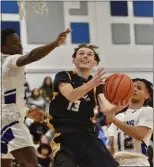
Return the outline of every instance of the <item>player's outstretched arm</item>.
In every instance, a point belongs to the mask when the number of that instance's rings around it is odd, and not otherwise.
[[[109,102],[105,97],[103,93],[99,94],[98,94],[97,99],[98,97],[98,102],[100,109],[100,111],[104,113],[106,115],[113,115],[121,111],[127,107],[128,107],[129,103],[128,101],[127,104],[124,100],[122,106],[119,102],[118,105],[115,105]]]
[[[135,126],[128,125],[125,123],[116,118],[112,115],[107,115],[107,119],[110,121],[129,136],[137,140],[142,140],[150,133],[152,133],[153,125],[153,108],[144,108],[141,112],[143,113],[141,114],[140,115],[139,120],[137,125]],[[120,103],[119,106],[120,108]]]
[[[124,132],[129,136],[137,140],[141,140],[140,141],[144,139],[147,134],[152,130],[148,127],[144,126],[137,126],[135,127],[128,125],[121,121],[116,118],[113,117],[111,120],[113,123],[114,124],[120,129]]]
[[[97,100],[98,98],[98,102],[100,109],[100,111],[104,113],[105,115],[108,111],[108,113],[113,114],[114,114],[113,110],[111,109],[115,106],[111,104],[105,97],[103,93],[99,94],[98,93]]]
[[[99,69],[96,73],[95,75],[90,81],[83,85],[77,88],[73,89],[72,85],[69,83],[63,83],[59,84],[59,87],[58,88],[61,94],[67,98],[70,102],[74,102],[79,99],[83,97],[84,97],[85,93],[86,94],[95,87],[99,86],[102,82],[103,79],[107,77],[104,77],[104,74],[103,69]]]
[[[22,56],[17,59],[17,65],[18,67],[26,65],[39,60],[45,57],[46,56],[53,50],[57,47],[64,43],[65,39],[66,41],[67,36],[71,31],[71,29],[67,29],[67,30],[59,34],[59,35],[55,41],[46,45],[33,49],[29,54]]]

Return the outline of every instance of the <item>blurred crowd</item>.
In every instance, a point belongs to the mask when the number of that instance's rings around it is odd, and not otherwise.
[[[37,122],[29,118],[25,117],[25,123],[29,130],[32,136],[37,155],[38,160],[40,167],[47,167],[51,166],[51,165],[53,150],[52,140],[54,135],[54,130],[48,126],[48,110],[49,104],[53,97],[53,91],[52,78],[48,75],[44,80],[42,85],[38,88],[34,88],[33,90],[30,90],[30,87],[28,83],[25,84],[26,90],[25,89],[26,97],[26,102],[27,112],[31,110],[32,109],[38,108],[44,111],[44,122],[42,123]],[[93,120],[96,126],[96,131],[98,131],[98,138],[99,138],[103,141],[105,145],[108,145],[108,139],[106,138],[106,134],[107,130],[110,125],[106,120],[104,115],[102,113],[98,112],[97,108],[94,112],[95,112],[95,116],[94,120]],[[149,161],[151,166],[153,166],[153,135],[152,137],[148,147],[147,150]],[[14,160],[14,164],[13,167],[18,167],[18,166]]]
[[[38,108],[43,111],[44,111],[44,122],[42,123],[37,122],[29,118],[25,117],[25,123],[27,127],[28,127],[33,139],[33,140],[37,155],[39,164],[40,164],[40,167],[49,167],[51,163],[52,149],[50,144],[53,137],[54,133],[47,125],[48,121],[47,117],[48,115],[48,110],[49,104],[53,96],[52,80],[50,76],[47,76],[44,80],[42,84],[39,88],[34,88],[32,91],[28,83],[29,82],[25,83],[25,95],[27,112],[28,112],[32,109]],[[14,165],[12,166],[16,167],[18,166],[14,160]]]

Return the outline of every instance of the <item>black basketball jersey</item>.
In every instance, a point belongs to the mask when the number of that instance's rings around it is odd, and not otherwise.
[[[54,88],[54,91],[56,95],[50,103],[49,112],[49,113],[52,117],[52,119],[51,123],[56,126],[54,126],[56,129],[57,125],[56,127],[57,123],[59,128],[59,125],[66,126],[71,126],[75,124],[85,123],[87,122],[91,122],[90,119],[91,118],[94,116],[94,109],[96,105],[97,101],[97,96],[98,94],[103,92],[103,86],[101,85],[96,88],[95,88],[90,91],[83,97],[77,100],[73,103],[71,102],[67,99],[59,92],[58,87],[60,83],[70,83],[74,89],[75,88],[82,86],[85,83],[92,79],[92,78],[91,74],[88,79],[83,78],[77,75],[75,71],[63,71],[56,74],[53,84]],[[56,121],[56,125],[54,124]]]

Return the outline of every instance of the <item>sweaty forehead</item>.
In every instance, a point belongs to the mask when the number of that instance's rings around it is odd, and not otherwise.
[[[93,53],[94,54],[93,50],[92,50],[89,48],[81,48],[77,51],[80,52],[86,52]]]

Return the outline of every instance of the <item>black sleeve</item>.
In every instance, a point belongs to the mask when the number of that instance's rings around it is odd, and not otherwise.
[[[102,85],[99,85],[96,89],[96,96],[97,96],[102,93],[104,93],[104,85],[100,84]]]
[[[58,73],[57,73],[54,80],[53,84],[54,92],[59,92],[58,87],[60,83],[71,83],[69,76],[67,73],[68,72],[63,71]]]

